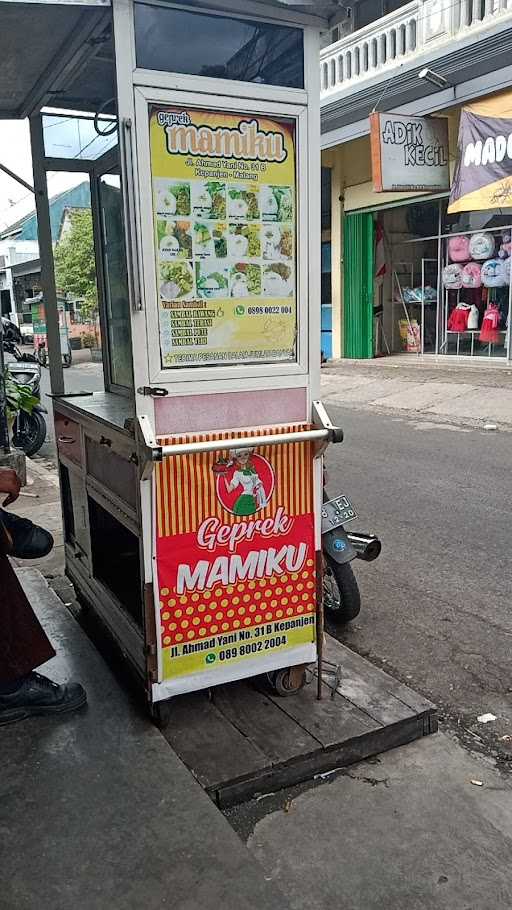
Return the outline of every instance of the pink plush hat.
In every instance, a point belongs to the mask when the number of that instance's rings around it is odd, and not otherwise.
[[[462,271],[462,286],[465,288],[480,288],[482,283],[481,274],[481,266],[477,263],[472,261],[463,266]]]
[[[457,290],[462,288],[462,268],[458,263],[453,263],[443,267],[442,278],[444,287],[449,290]]]
[[[448,243],[448,249],[449,259],[453,262],[462,262],[466,261],[470,258],[469,245],[469,237],[462,235],[455,235],[457,236],[450,237]]]

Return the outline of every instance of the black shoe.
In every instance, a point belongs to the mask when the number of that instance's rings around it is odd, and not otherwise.
[[[34,715],[47,715],[60,714],[73,711],[84,705],[87,700],[86,692],[80,684],[74,683],[59,685],[39,673],[33,672],[27,676],[19,687],[11,694],[0,694],[0,725],[18,721]]]

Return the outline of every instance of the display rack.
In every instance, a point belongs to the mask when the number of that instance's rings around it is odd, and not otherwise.
[[[424,257],[421,260],[421,300],[415,301],[406,301],[404,295],[404,276],[408,281],[408,286],[413,288],[415,284],[414,277],[414,264],[410,262],[397,262],[397,266],[407,267],[393,270],[392,306],[398,306],[402,308],[410,330],[414,335],[409,308],[414,307],[420,307],[420,342],[419,349],[416,353],[422,356],[425,352],[426,325],[425,320],[425,290],[426,286],[438,287],[437,275],[434,283],[427,282],[427,274],[432,262],[437,266],[437,259]],[[393,350],[395,346],[395,319],[393,318],[392,326],[393,330],[392,341]],[[435,348],[435,343],[429,334],[429,345],[432,341]],[[434,305],[433,301],[429,306]]]
[[[503,355],[494,355],[495,343],[490,341],[479,351],[475,351],[475,336],[479,336],[481,329],[468,329],[462,332],[453,331],[448,329],[448,322],[450,309],[449,290],[443,286],[442,303],[442,316],[440,322],[440,341],[438,352],[445,355],[449,354],[449,344],[450,336],[458,335],[456,347],[456,355],[460,356],[460,336],[471,338],[470,357],[477,356],[502,356],[508,359],[510,348],[510,321],[512,290],[510,283],[508,289],[508,324],[505,328],[497,329],[497,333],[503,337]],[[495,250],[497,250],[500,236],[505,232],[510,233],[512,229],[507,224],[496,228],[488,227],[484,229],[459,231],[460,235],[469,236],[483,232],[493,234],[496,238]],[[444,253],[441,262],[442,269],[452,261],[448,255],[448,240],[457,234],[442,234],[440,239],[445,240]],[[461,290],[457,290],[456,307],[461,299]],[[494,298],[493,293],[496,288],[489,288],[491,302]],[[496,257],[496,251],[491,259]]]

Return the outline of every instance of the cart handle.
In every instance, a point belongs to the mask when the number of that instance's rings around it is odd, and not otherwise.
[[[315,428],[285,433],[267,434],[250,437],[242,437],[230,436],[217,440],[160,445],[154,435],[150,420],[146,415],[139,415],[138,420],[139,428],[148,456],[142,479],[146,479],[150,472],[152,463],[161,461],[166,457],[219,451],[228,449],[283,445],[288,443],[315,442],[315,457],[322,455],[329,443],[339,443],[343,441],[343,430],[332,423],[321,401],[313,401],[312,406],[312,414]]]
[[[268,434],[250,437],[227,437],[223,439],[189,443],[165,445],[161,447],[161,457],[167,457],[188,454],[193,454],[231,449],[239,449],[313,441],[328,441],[329,433],[328,429],[313,429],[308,430],[269,435]]]

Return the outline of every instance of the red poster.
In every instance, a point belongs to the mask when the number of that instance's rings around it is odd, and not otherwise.
[[[156,550],[160,635],[160,679],[167,684],[168,693],[191,690],[285,666],[312,661],[315,657],[316,588],[313,501],[313,472],[312,447],[307,442],[165,458],[157,468],[155,491],[157,526]],[[161,440],[167,444],[214,438],[203,435]]]

